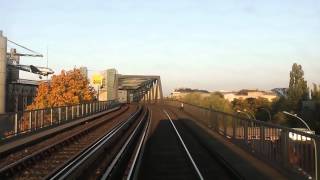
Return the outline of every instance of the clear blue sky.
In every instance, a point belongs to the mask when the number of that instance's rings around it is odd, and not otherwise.
[[[314,0],[231,0],[217,1],[209,0],[205,1],[199,0],[161,0],[151,1],[128,0],[74,1],[58,0],[52,1],[13,0],[0,2],[0,28],[8,38],[45,54],[47,45],[49,49],[49,66],[57,71],[83,65],[92,70],[101,70],[115,67],[121,74],[150,74],[161,75],[164,88],[167,93],[174,88],[181,87],[201,88],[211,90],[234,90],[244,88],[270,89],[276,87],[287,87],[290,69],[293,62],[302,64],[308,82],[320,83],[320,0]],[[20,63],[27,64],[46,65],[45,60],[24,58]]]

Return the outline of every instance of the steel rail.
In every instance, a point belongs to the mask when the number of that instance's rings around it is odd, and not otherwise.
[[[141,163],[142,158],[146,144],[147,136],[148,138],[150,127],[149,129],[151,122],[152,116],[152,112],[150,109],[150,112],[147,123],[143,132],[142,137],[139,142],[139,144],[136,152],[134,156],[132,164],[129,171],[128,175],[126,179],[128,180],[132,179],[136,179],[138,174],[138,169]]]
[[[113,160],[109,166],[106,170],[104,174],[102,175],[101,180],[105,180],[108,179],[112,175],[113,171],[117,165],[120,160],[120,158],[124,155],[125,151],[128,147],[132,141],[132,140],[134,136],[139,131],[137,130],[141,127],[142,123],[147,115],[148,114],[148,110],[147,109],[138,124],[135,128],[133,132],[132,132],[130,136],[122,147],[120,151],[118,152],[116,156]]]
[[[95,143],[91,146],[87,148],[73,159],[65,164],[63,168],[58,170],[47,177],[45,178],[48,179],[52,179],[50,180],[57,179],[65,179],[70,175],[87,160],[93,155],[101,148],[107,143],[111,140],[111,138],[119,132],[123,127],[129,123],[141,112],[141,108],[131,116],[129,117],[127,121],[124,121],[120,122],[105,135],[101,138]]]
[[[199,179],[204,180],[204,179],[198,167],[189,151],[182,138],[176,127],[173,122],[170,116],[169,115],[166,110],[163,110],[163,111],[168,118],[176,133],[188,157],[193,166],[193,167],[197,173],[197,174],[199,178]]]

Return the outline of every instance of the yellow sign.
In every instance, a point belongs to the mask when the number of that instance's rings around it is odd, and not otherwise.
[[[99,74],[95,74],[92,76],[92,80],[93,84],[98,85],[102,85],[103,76]]]

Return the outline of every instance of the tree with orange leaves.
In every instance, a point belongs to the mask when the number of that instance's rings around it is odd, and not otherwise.
[[[43,108],[70,105],[88,102],[94,100],[95,91],[89,84],[88,79],[81,74],[80,70],[76,68],[70,71],[66,71],[62,70],[60,75],[54,75],[50,82],[44,82],[39,85],[36,97],[33,103],[27,109],[39,109]]]

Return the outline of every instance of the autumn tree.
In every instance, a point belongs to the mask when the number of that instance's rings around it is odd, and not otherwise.
[[[88,79],[81,74],[80,70],[76,68],[70,71],[66,71],[62,70],[60,75],[54,75],[50,82],[44,82],[39,85],[36,97],[33,103],[27,109],[37,109],[42,108],[62,106],[83,103],[88,102],[94,100],[94,89],[89,84]]]

